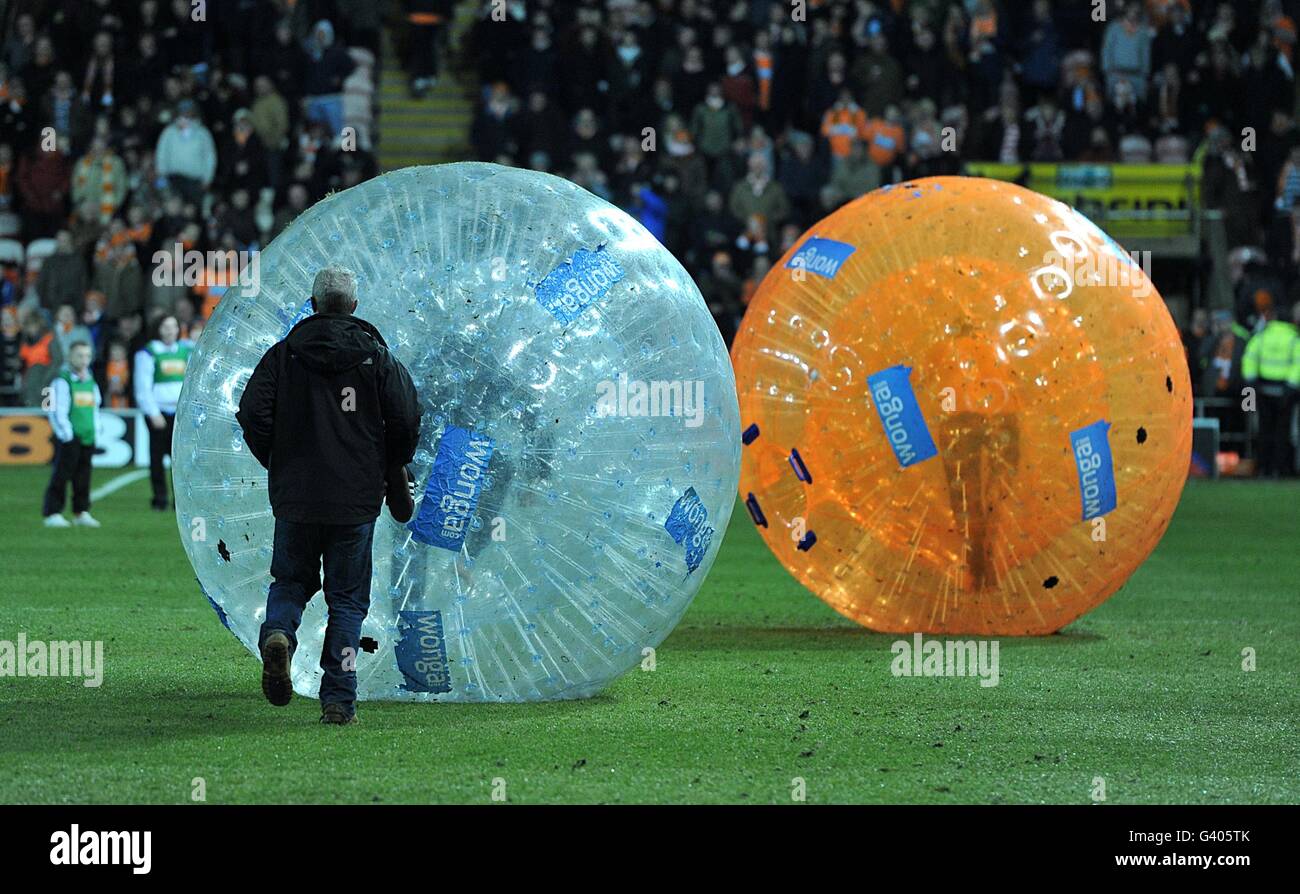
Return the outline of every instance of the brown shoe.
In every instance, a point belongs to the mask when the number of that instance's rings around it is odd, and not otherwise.
[[[336,703],[327,703],[322,705],[322,713],[320,721],[322,724],[339,725],[347,725],[356,722],[355,712],[348,712],[343,705]]]
[[[262,688],[264,695],[270,703],[276,706],[285,706],[290,702],[293,692],[290,669],[292,655],[288,638],[283,632],[275,631],[268,635],[261,650],[263,664],[262,681]]]

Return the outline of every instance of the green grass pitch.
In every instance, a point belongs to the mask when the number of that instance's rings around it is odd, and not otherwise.
[[[37,512],[46,469],[4,469],[0,471],[0,640],[105,640],[105,681],[95,690],[74,679],[0,678],[0,801],[50,803],[188,802],[200,777],[209,802],[488,802],[503,789],[508,802],[791,802],[795,778],[804,780],[807,802],[1087,803],[1100,776],[1108,802],[1295,802],[1300,799],[1300,485],[1192,482],[1159,550],[1111,600],[1055,637],[1000,641],[1001,684],[985,688],[974,678],[895,678],[890,674],[892,636],[872,634],[841,618],[795,583],[765,549],[741,507],[702,593],[658,653],[655,671],[635,670],[590,701],[531,705],[449,706],[363,702],[353,728],[321,727],[316,702],[298,697],[285,710],[269,707],[259,693],[259,664],[224,630],[196,587],[171,515],[149,512],[146,481],[131,484],[96,503],[103,530],[44,530]],[[1243,671],[1242,649],[1254,649],[1256,670]],[[100,471],[96,487],[121,473]]]

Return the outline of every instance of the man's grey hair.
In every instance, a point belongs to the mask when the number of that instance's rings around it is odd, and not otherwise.
[[[314,280],[311,297],[315,300],[317,312],[346,314],[352,312],[352,305],[356,298],[355,276],[351,270],[338,266],[330,266],[319,271]]]

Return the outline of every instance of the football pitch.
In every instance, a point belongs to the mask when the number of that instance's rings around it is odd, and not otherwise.
[[[589,701],[520,705],[359,704],[360,723],[350,727],[321,727],[317,702],[297,696],[288,708],[274,709],[260,695],[258,662],[223,628],[194,581],[171,514],[149,511],[147,480],[127,484],[94,504],[102,529],[45,530],[38,508],[47,469],[0,469],[0,641],[104,641],[102,686],[70,678],[0,677],[0,803],[188,803],[198,791],[208,803],[491,803],[502,798],[510,803],[791,803],[802,793],[808,802],[963,803],[1159,803],[1296,803],[1300,791],[1300,483],[1192,482],[1157,552],[1112,599],[1056,636],[1000,640],[998,685],[981,687],[978,677],[895,677],[892,636],[873,634],[840,617],[793,581],[763,545],[740,506],[706,584],[674,633],[658,648],[654,670],[634,670]],[[94,484],[101,488],[122,472],[98,470]]]

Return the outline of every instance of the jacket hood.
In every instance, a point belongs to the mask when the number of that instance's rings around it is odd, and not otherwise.
[[[285,343],[293,355],[301,359],[305,366],[314,372],[325,374],[335,374],[352,369],[376,357],[381,347],[387,346],[379,332],[372,324],[351,315],[316,313],[297,323],[285,338]]]

